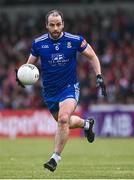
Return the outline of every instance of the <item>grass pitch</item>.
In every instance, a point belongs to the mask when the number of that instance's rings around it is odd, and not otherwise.
[[[84,137],[80,139],[69,139],[67,144],[62,155],[62,159],[56,171],[53,173],[43,169],[43,163],[49,159],[53,150],[53,139],[19,139],[15,140],[1,139],[0,142],[0,179],[121,179],[134,179],[134,139],[96,139],[92,145],[88,143]]]

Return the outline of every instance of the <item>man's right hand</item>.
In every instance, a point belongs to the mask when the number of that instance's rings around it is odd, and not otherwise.
[[[26,88],[25,87],[20,80],[19,80],[17,75],[18,69],[15,69],[16,77],[16,81],[20,87],[21,86],[22,88]]]

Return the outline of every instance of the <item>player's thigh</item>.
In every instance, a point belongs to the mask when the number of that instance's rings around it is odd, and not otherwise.
[[[58,118],[65,116],[68,116],[68,121],[70,117],[74,111],[77,105],[77,101],[73,98],[69,98],[67,99],[66,99],[63,101],[59,103],[59,111]]]

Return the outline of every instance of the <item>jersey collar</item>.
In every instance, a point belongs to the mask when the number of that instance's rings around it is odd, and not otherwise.
[[[51,40],[56,41],[60,40],[62,38],[64,34],[64,33],[63,31],[58,39],[53,39],[50,34],[49,32],[48,35],[48,36]]]

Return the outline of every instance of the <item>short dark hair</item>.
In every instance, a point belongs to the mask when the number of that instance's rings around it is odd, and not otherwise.
[[[64,21],[63,13],[62,12],[55,9],[56,10],[52,10],[47,13],[45,17],[46,23],[47,25],[48,21],[48,17],[51,15],[56,16],[61,16],[62,21]]]

